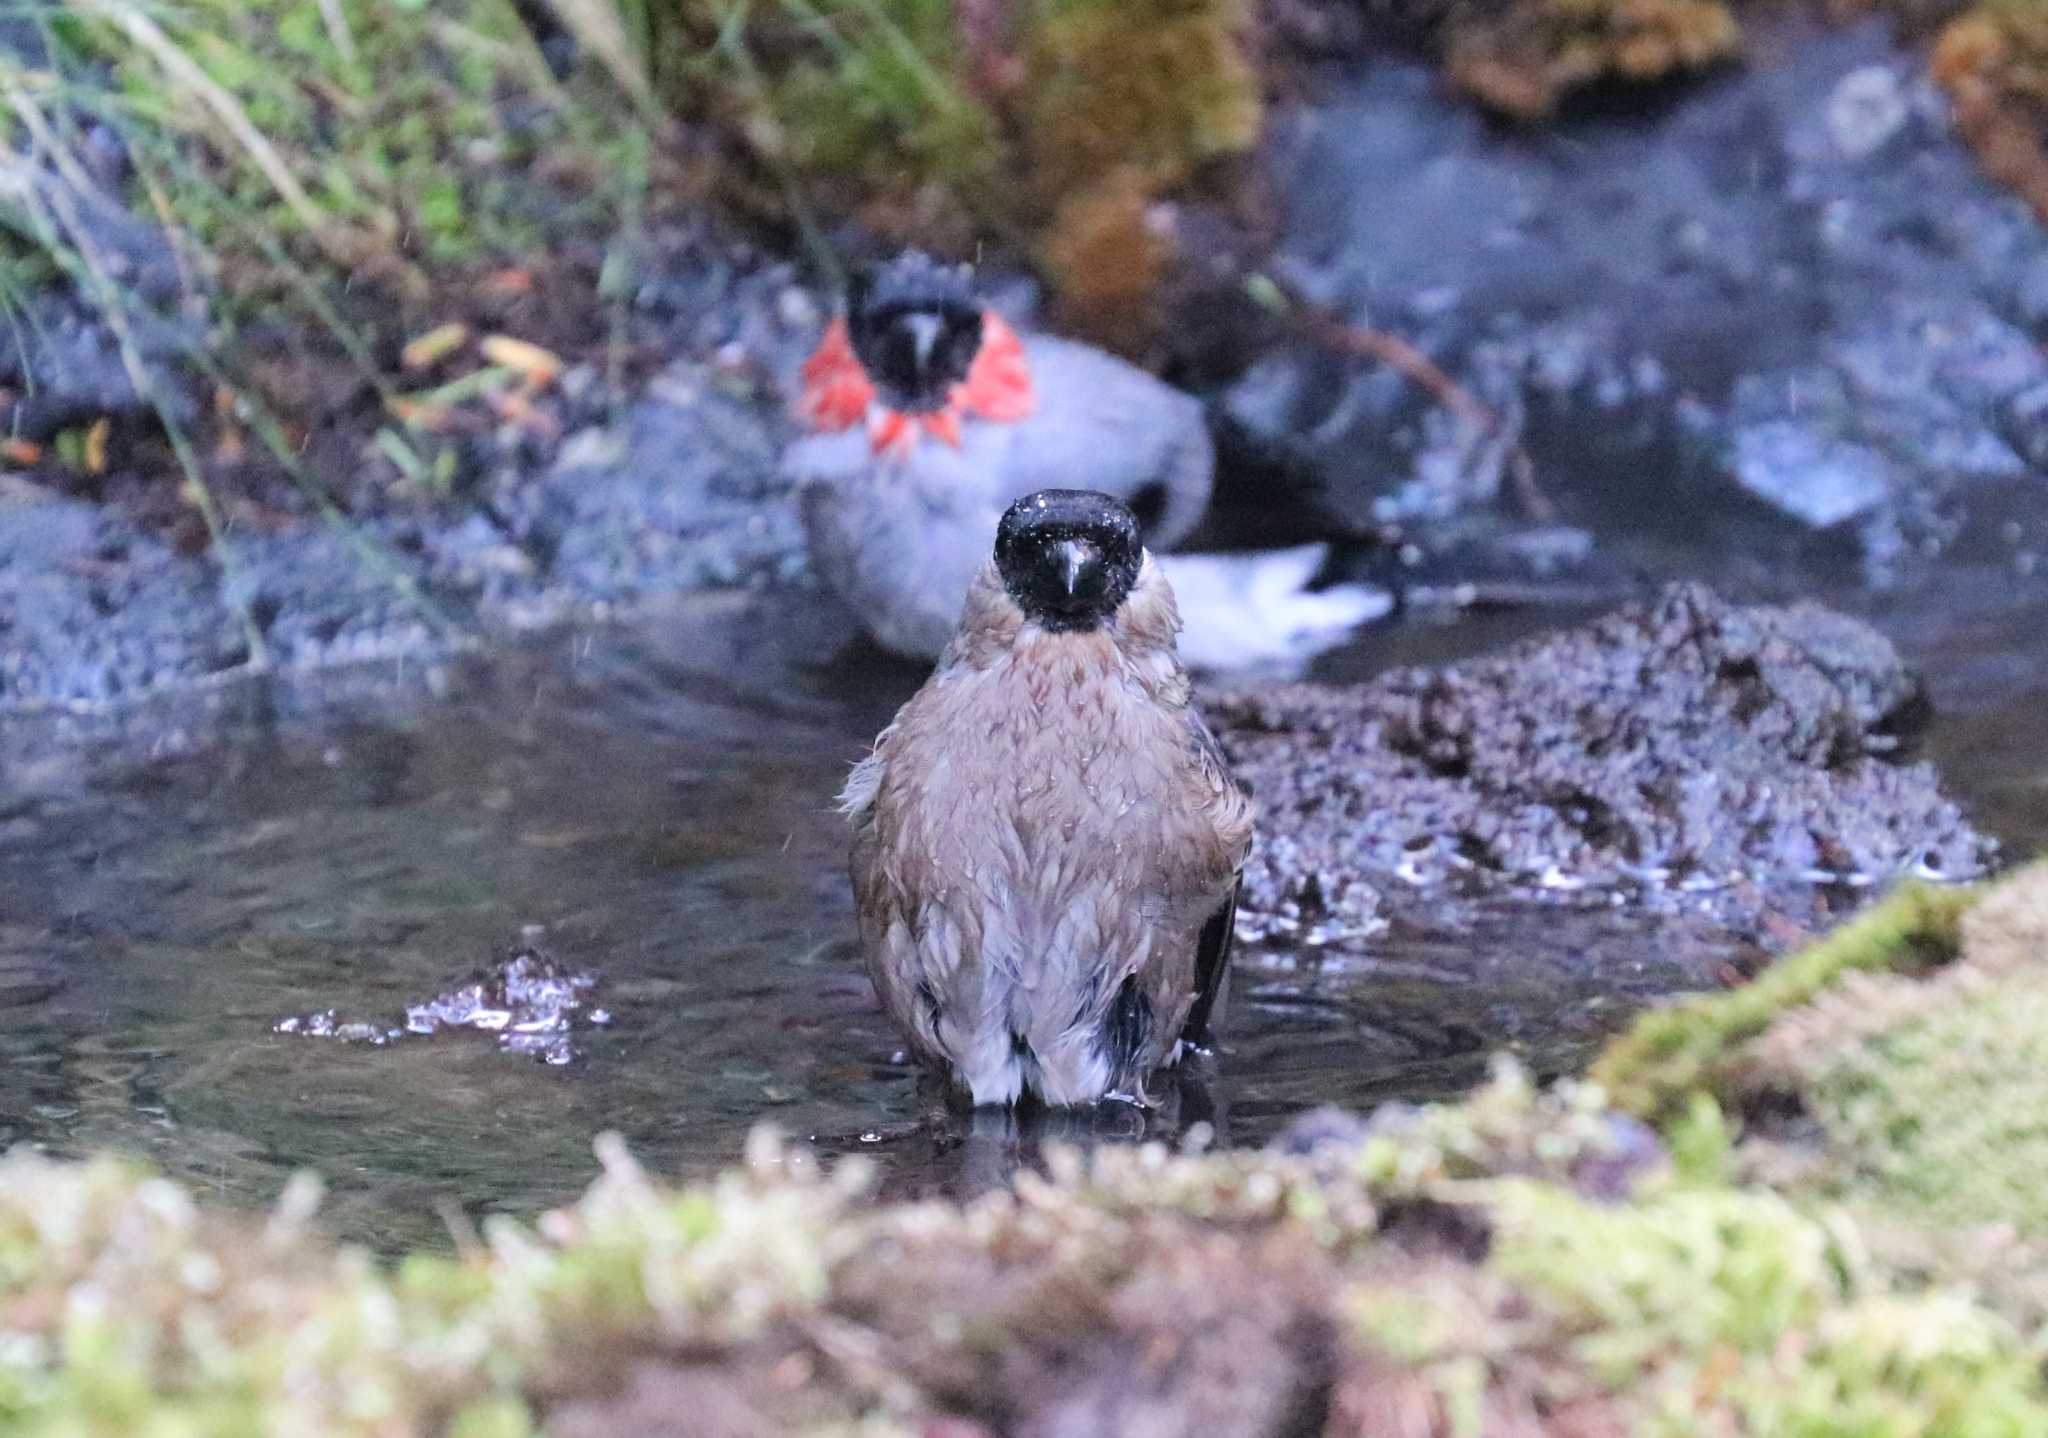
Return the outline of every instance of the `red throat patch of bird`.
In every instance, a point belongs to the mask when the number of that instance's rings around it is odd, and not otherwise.
[[[835,318],[802,368],[803,389],[796,408],[799,418],[815,430],[838,433],[865,421],[874,453],[901,457],[913,451],[921,433],[957,449],[962,441],[962,422],[970,416],[1000,423],[1017,421],[1031,414],[1036,399],[1022,343],[1008,324],[993,312],[984,312],[980,344],[964,381],[953,386],[943,408],[923,413],[905,413],[880,403],[877,390],[853,348],[845,318]]]

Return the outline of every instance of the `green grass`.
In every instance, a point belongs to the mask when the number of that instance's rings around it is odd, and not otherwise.
[[[507,0],[428,5],[410,0],[197,0],[174,6],[119,0],[5,6],[40,39],[40,62],[0,55],[0,95],[10,143],[8,203],[0,206],[0,299],[17,340],[32,295],[63,282],[104,319],[225,570],[235,569],[232,511],[207,463],[208,436],[193,432],[161,386],[180,382],[232,394],[242,422],[315,513],[346,530],[369,564],[384,571],[431,623],[444,622],[396,565],[348,521],[348,500],[308,470],[295,435],[325,416],[290,412],[291,398],[272,392],[264,365],[287,355],[296,363],[344,369],[388,404],[397,398],[396,350],[407,334],[442,312],[462,313],[474,277],[574,238],[630,249],[647,179],[648,114],[602,66],[558,81]],[[177,294],[153,304],[127,279],[123,257],[107,250],[96,220],[114,206],[160,225],[176,262]],[[413,461],[391,466],[390,485],[432,491],[454,456],[436,437],[394,425],[386,448]],[[133,333],[174,323],[192,336],[178,382],[142,365]],[[115,190],[90,158],[97,137],[115,136],[129,163]],[[245,614],[252,661],[263,662],[262,634]]]

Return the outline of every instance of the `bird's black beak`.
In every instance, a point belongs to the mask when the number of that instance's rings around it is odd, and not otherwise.
[[[911,333],[915,364],[919,374],[930,368],[934,351],[942,328],[943,322],[939,315],[927,313],[914,313],[906,317],[905,322]]]
[[[1069,538],[1053,546],[1049,556],[1061,608],[1071,612],[1086,609],[1100,601],[1108,590],[1108,578],[1102,553],[1098,546],[1085,539]]]

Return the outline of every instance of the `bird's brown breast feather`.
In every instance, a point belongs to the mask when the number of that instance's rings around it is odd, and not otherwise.
[[[1054,635],[1025,624],[990,573],[969,599],[969,617],[937,673],[903,709],[849,783],[845,803],[855,823],[853,870],[865,949],[881,996],[927,1058],[951,1063],[965,1023],[1033,1024],[1026,1048],[1041,1067],[1078,1052],[1105,1054],[1121,1068],[1138,1062],[1124,1051],[1142,1034],[1146,1065],[1160,1062],[1196,1001],[1198,945],[1227,898],[1251,841],[1252,808],[1189,702],[1187,678],[1171,654],[1178,621],[1169,592],[1149,564],[1112,630]],[[989,1007],[1018,1001],[1044,1010],[1019,1019]],[[945,1021],[933,1022],[925,991],[937,994]]]

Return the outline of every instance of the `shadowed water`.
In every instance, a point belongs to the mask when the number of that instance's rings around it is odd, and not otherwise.
[[[842,824],[829,803],[848,766],[917,680],[914,672],[847,657],[834,620],[805,608],[768,623],[715,605],[637,629],[562,637],[450,668],[431,703],[372,692],[307,719],[244,712],[201,754],[129,767],[88,787],[46,781],[0,793],[0,1143],[137,1153],[219,1199],[262,1204],[304,1166],[327,1177],[331,1226],[384,1247],[445,1239],[450,1225],[567,1199],[592,1176],[591,1137],[615,1129],[656,1172],[696,1175],[735,1159],[749,1126],[768,1118],[827,1153],[870,1152],[896,1191],[975,1189],[1029,1155],[1036,1131],[944,1116],[901,1056],[853,955]],[[1495,1048],[1518,1050],[1539,1069],[1562,1068],[1648,998],[1717,981],[1746,954],[1620,913],[1519,910],[1440,932],[1389,931],[1356,950],[1246,952],[1224,1058],[1163,1123],[1203,1118],[1228,1142],[1259,1142],[1304,1107],[1443,1095],[1472,1080]],[[1950,622],[1894,625],[1910,652],[1925,649],[1950,718],[1935,752],[1986,823],[2026,848],[2048,838],[2048,730],[2036,639],[2048,606],[2017,614],[1985,605]],[[379,1046],[275,1032],[281,1018],[329,1009],[387,1027],[513,945],[532,924],[564,966],[597,976],[602,1025],[576,1020],[572,1062],[552,1066],[469,1030],[404,1036]],[[1332,668],[1356,670],[1495,643],[1519,621],[1390,629]],[[1134,1135],[1144,1124],[1128,1110],[1082,1128]]]

